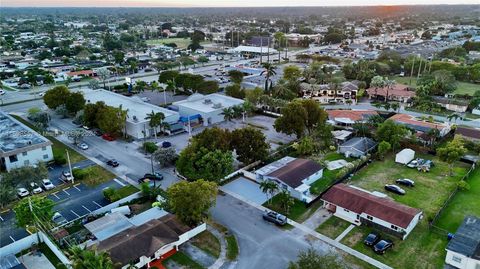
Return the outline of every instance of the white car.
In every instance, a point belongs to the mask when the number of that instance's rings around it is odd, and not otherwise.
[[[63,171],[62,174],[62,178],[67,181],[73,181],[74,177],[71,174],[71,173],[67,171]]]
[[[20,198],[28,196],[30,194],[28,190],[24,188],[18,188],[17,190],[17,194]]]
[[[41,97],[43,97],[45,94],[45,92],[43,92],[38,95]]]
[[[4,95],[6,92],[4,90],[0,90],[0,95]]]
[[[90,130],[90,127],[86,126],[87,125],[82,126],[82,128],[86,130]]]
[[[59,212],[55,212],[52,218],[52,221],[56,223],[58,226],[59,224],[59,226],[67,223],[67,221]]]
[[[50,190],[55,188],[55,185],[48,179],[43,179],[42,181],[42,185],[45,190]]]
[[[43,192],[42,188],[39,187],[38,184],[34,183],[36,182],[31,182],[30,185],[31,188],[33,193],[36,194]]]
[[[85,150],[86,150],[90,147],[85,143],[82,143],[78,145],[80,149]]]

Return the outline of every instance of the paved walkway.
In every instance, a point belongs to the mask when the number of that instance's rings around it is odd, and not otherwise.
[[[211,269],[218,269],[222,267],[227,261],[226,256],[226,249],[227,247],[225,238],[223,234],[211,226],[207,224],[207,230],[220,240],[220,248],[221,246],[220,254],[219,258],[212,265],[207,268]]]
[[[332,215],[327,209],[323,208],[320,208],[312,214],[309,218],[302,223],[304,225],[314,230],[324,222],[332,216]]]
[[[335,237],[335,241],[340,242],[355,226],[356,228],[356,226],[352,224],[346,229],[336,238]]]
[[[310,228],[304,225],[288,219],[288,224],[289,224],[302,231],[328,244],[336,248],[356,257],[378,268],[385,269],[393,269],[393,268],[385,264],[351,248],[336,241],[326,236],[321,234]],[[220,187],[220,190],[227,194],[248,204],[262,211],[264,211],[268,209],[251,201],[239,195],[224,189],[224,188]]]

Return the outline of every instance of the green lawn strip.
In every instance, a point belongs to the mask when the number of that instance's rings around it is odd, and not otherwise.
[[[237,257],[239,253],[239,250],[236,238],[234,238],[236,237],[232,234],[225,237],[227,244],[227,248],[226,255],[227,259],[231,260],[235,260]]]
[[[165,260],[162,264],[167,264],[170,259],[172,261],[179,265],[185,266],[185,268],[194,269],[203,269],[204,267],[195,261],[183,252],[179,251]],[[168,266],[165,267],[169,268]]]
[[[454,176],[448,176],[448,168],[447,164],[441,161],[436,156],[416,154],[416,157],[432,160],[436,165],[431,168],[430,172],[424,173],[417,170],[394,162],[394,156],[390,155],[383,161],[375,161],[357,172],[349,183],[365,189],[369,191],[377,191],[386,193],[396,201],[423,211],[427,219],[431,220],[454,190],[458,181],[467,173],[469,167],[466,163],[456,162],[454,169]],[[387,192],[384,189],[385,184],[393,184],[398,178],[408,178],[415,181],[415,188],[402,187],[407,191],[405,195],[399,195]]]
[[[274,211],[284,215],[293,220],[300,223],[304,221],[314,213],[323,203],[319,200],[315,202],[308,208],[305,203],[299,200],[294,199],[294,203],[290,208],[288,214],[285,210],[285,208],[281,205],[278,194],[272,198],[270,202],[268,200],[262,205]]]
[[[317,227],[316,231],[332,239],[334,239],[340,235],[347,227],[349,227],[351,223],[337,217],[333,216],[327,220],[319,226]]]
[[[139,189],[132,185],[126,185],[116,190],[116,191],[120,198],[121,199],[133,194],[139,192]]]
[[[348,264],[356,266],[353,268],[360,269],[374,269],[378,268],[356,257],[345,252],[339,250],[343,258]]]
[[[58,258],[52,251],[45,243],[42,243],[38,245],[38,246],[40,250],[55,267],[57,269],[65,269],[67,268]]]
[[[162,39],[154,39],[146,40],[147,45],[159,45],[163,44],[174,43],[176,44],[178,49],[183,49],[189,47],[187,46],[191,44],[191,39],[189,38],[166,38]],[[202,42],[200,44],[206,44],[209,42]]]
[[[81,170],[84,170],[86,174],[84,178],[77,180],[89,186],[93,187],[98,185],[109,181],[116,177],[114,174],[109,171],[98,165],[94,165],[83,169]],[[129,187],[124,190],[123,190],[125,193],[132,192],[135,188],[136,192],[139,190],[134,187],[125,186],[125,187]]]
[[[55,138],[55,137],[46,135],[46,138],[50,140],[53,144],[52,149],[54,156],[58,155],[62,155],[66,158],[66,154],[65,150],[67,149],[69,150],[70,160],[72,164],[86,159],[86,157],[73,150]],[[10,115],[14,118],[27,126],[37,132],[41,132],[38,128],[28,121],[17,115]]]
[[[479,204],[480,198],[480,169],[475,169],[467,181],[470,186],[470,190],[464,190],[458,191],[454,197],[450,201],[436,222],[435,225],[446,230],[450,232],[455,232],[463,221],[466,215],[472,215],[480,217],[480,208]]]
[[[428,269],[443,268],[444,261],[446,253],[445,249],[447,242],[446,236],[437,234],[432,232],[428,229],[428,224],[425,217],[415,228],[408,237],[404,240],[375,231],[380,234],[382,238],[387,238],[393,240],[395,246],[382,255],[375,254],[371,247],[364,245],[363,241],[368,234],[374,230],[365,226],[356,227],[340,242],[379,261],[395,268],[424,268]]]
[[[343,159],[347,161],[348,162],[350,162],[354,160],[354,158],[347,158],[343,155],[337,152],[333,151],[325,154],[323,158],[326,161],[331,161]]]
[[[479,89],[479,85],[477,84],[465,82],[457,81],[457,89],[452,93],[457,94],[459,94],[466,95],[464,94],[473,95],[475,91]],[[403,77],[395,76],[393,77],[392,77],[396,82],[401,84],[410,85],[410,77]],[[416,87],[417,78],[412,76],[411,81],[411,86]]]
[[[211,232],[207,231],[204,231],[198,235],[194,238],[191,240],[192,244],[207,253],[216,258],[220,257],[220,243],[219,239],[214,236]]]
[[[311,184],[310,190],[312,194],[319,194],[324,191],[330,186],[337,180],[337,174],[339,170],[329,170],[325,168],[323,171],[323,177]]]

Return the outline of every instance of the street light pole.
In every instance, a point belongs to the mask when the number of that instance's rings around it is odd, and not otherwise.
[[[70,174],[72,178],[72,184],[74,184],[74,178],[72,169],[71,164],[71,163],[68,150],[66,149],[65,149],[67,157],[69,168]]]

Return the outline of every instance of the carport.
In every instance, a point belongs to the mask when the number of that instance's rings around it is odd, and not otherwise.
[[[226,190],[235,193],[243,197],[248,200],[261,205],[268,200],[267,195],[261,191],[259,184],[248,179],[244,177],[238,177],[238,178],[222,187]]]

